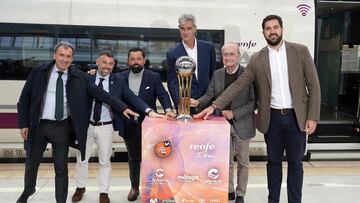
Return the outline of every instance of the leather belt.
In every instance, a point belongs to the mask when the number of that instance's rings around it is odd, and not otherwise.
[[[94,122],[90,121],[90,124],[94,126],[100,126],[112,124],[112,121],[102,122]]]
[[[277,109],[271,108],[271,112],[272,111],[282,114],[280,115],[286,115],[293,112],[294,109],[293,108],[289,108]]]

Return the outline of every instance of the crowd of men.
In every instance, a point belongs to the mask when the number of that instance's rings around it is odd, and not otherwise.
[[[24,189],[16,203],[24,203],[35,191],[38,168],[48,143],[52,143],[55,174],[55,198],[58,203],[66,202],[68,194],[68,171],[67,162],[69,147],[78,148],[76,167],[76,188],[72,198],[73,203],[81,201],[86,190],[88,171],[88,165],[93,143],[97,144],[99,161],[99,203],[110,203],[109,193],[111,182],[111,156],[114,131],[118,131],[119,135],[123,137],[128,153],[129,174],[131,187],[127,197],[128,201],[135,201],[139,195],[141,155],[141,124],[146,116],[158,118],[175,117],[179,98],[175,61],[181,56],[190,56],[195,62],[197,67],[191,82],[191,111],[195,118],[207,119],[212,113],[225,117],[231,126],[230,145],[229,191],[228,199],[240,203],[245,203],[249,169],[249,149],[250,139],[255,136],[255,128],[264,134],[267,147],[268,160],[267,167],[268,189],[268,203],[279,203],[282,175],[282,159],[285,150],[288,164],[287,191],[289,203],[300,203],[302,195],[303,172],[302,159],[305,150],[306,136],[315,131],[320,109],[320,88],[317,73],[312,57],[305,46],[283,40],[283,24],[280,16],[270,15],[264,18],[262,23],[263,35],[268,45],[252,56],[246,68],[239,64],[240,54],[238,45],[233,42],[226,42],[221,49],[222,61],[225,67],[215,70],[216,58],[214,44],[196,39],[196,18],[191,14],[182,14],[177,21],[182,42],[166,54],[168,69],[167,81],[170,97],[165,89],[158,74],[144,68],[146,61],[145,51],[137,46],[128,51],[128,70],[120,73],[112,73],[117,58],[108,50],[101,51],[96,61],[97,69],[85,73],[72,66],[75,49],[73,45],[67,42],[61,41],[54,47],[53,61],[33,70],[30,74],[22,91],[18,104],[20,133],[25,142],[26,154]],[[157,113],[156,100],[159,100],[166,115]],[[234,157],[237,161],[236,178],[236,187],[234,181]],[[256,127],[254,111],[258,107],[259,121]]]

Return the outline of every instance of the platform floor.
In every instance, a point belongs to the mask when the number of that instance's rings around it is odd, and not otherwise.
[[[340,162],[320,161],[318,162],[304,162],[304,170],[305,174],[303,192],[303,203],[356,203],[360,202],[360,161],[348,161]],[[22,191],[23,187],[24,164],[0,164],[0,202],[15,202]],[[267,203],[266,162],[251,162],[248,189],[245,199],[245,203]],[[28,199],[28,203],[51,203],[55,202],[54,193],[54,179],[53,164],[45,163],[40,166],[36,193]],[[119,203],[128,202],[126,198],[130,185],[128,174],[127,163],[113,163],[112,182],[109,196],[112,202],[117,202]],[[89,167],[89,181],[86,193],[82,202],[87,203],[93,203],[98,202],[98,185],[97,179],[98,165],[92,162]],[[68,202],[71,202],[71,197],[75,189],[75,183],[74,174],[75,164],[70,162],[69,167],[69,191]],[[280,202],[287,203],[286,190],[286,170],[284,170],[284,177]],[[139,199],[134,202],[141,202]]]

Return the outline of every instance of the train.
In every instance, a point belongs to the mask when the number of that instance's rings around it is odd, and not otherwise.
[[[315,60],[319,60],[319,28],[320,17],[316,14],[317,1],[311,0],[298,0],[294,1],[276,0],[270,1],[260,0],[256,1],[246,0],[239,1],[233,0],[179,0],[175,2],[168,0],[135,0],[131,1],[113,0],[102,1],[92,0],[66,0],[52,1],[30,0],[25,1],[17,0],[3,0],[0,9],[0,74],[0,128],[0,159],[21,159],[25,157],[22,140],[17,127],[17,112],[16,105],[22,88],[31,69],[52,59],[54,45],[62,39],[75,45],[74,65],[83,70],[87,70],[95,66],[95,60],[100,50],[110,49],[118,60],[115,69],[120,71],[126,69],[127,52],[129,48],[136,46],[143,48],[147,54],[148,68],[159,73],[166,87],[166,52],[177,45],[181,40],[178,29],[177,18],[184,13],[192,13],[197,19],[197,38],[211,42],[215,45],[217,66],[221,68],[221,46],[226,42],[232,41],[238,44],[241,54],[240,63],[245,66],[252,55],[266,45],[262,32],[261,23],[263,18],[270,14],[276,14],[282,16],[284,23],[284,38],[289,41],[301,43],[307,46]],[[258,133],[251,143],[251,156],[266,156],[266,148],[262,134]],[[125,152],[126,148],[121,138],[115,132],[113,149],[114,155],[118,152]],[[51,145],[49,145],[44,157],[51,157]],[[75,157],[74,150],[70,150],[69,157]],[[95,147],[93,156],[97,156]]]

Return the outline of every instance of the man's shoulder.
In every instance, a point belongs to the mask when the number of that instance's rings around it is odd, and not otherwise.
[[[206,41],[202,40],[198,40],[197,38],[197,42],[200,47],[200,45],[210,47],[214,47],[214,44],[211,42]]]
[[[291,42],[285,41],[285,43],[286,47],[290,48],[301,49],[307,49],[307,45],[306,47],[305,45],[293,42]]]
[[[170,55],[177,54],[180,50],[181,48],[182,50],[183,46],[181,42],[179,43],[175,46],[175,47],[171,49],[167,52],[169,56]]]

